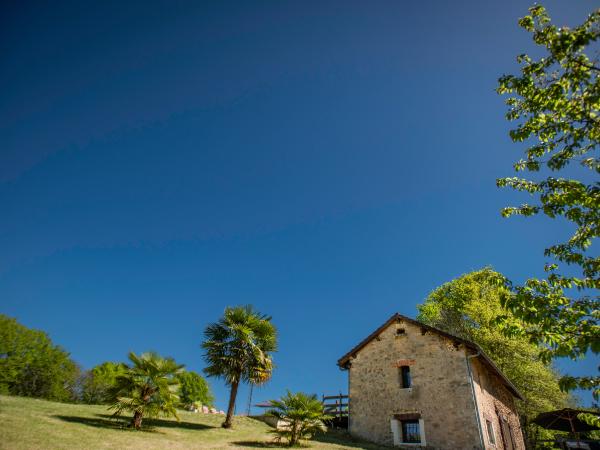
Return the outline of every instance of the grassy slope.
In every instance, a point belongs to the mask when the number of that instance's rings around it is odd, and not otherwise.
[[[0,396],[0,450],[63,449],[67,450],[94,449],[235,449],[241,449],[274,447],[268,426],[261,422],[250,418],[242,417],[235,418],[235,429],[227,430],[221,428],[222,416],[218,416],[180,412],[181,422],[170,420],[146,421],[144,425],[151,425],[147,431],[133,431],[122,427],[121,423],[110,419],[105,406],[64,404],[20,397]],[[375,449],[379,447],[354,441],[342,433],[331,432],[318,440],[306,443],[306,447],[320,449]]]

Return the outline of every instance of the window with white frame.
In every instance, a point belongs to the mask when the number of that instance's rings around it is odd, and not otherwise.
[[[397,446],[405,445],[426,446],[423,420],[418,413],[407,413],[403,414],[396,414],[391,420],[391,425],[394,445]]]

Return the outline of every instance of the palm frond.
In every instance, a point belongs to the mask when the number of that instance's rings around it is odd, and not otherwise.
[[[131,364],[125,373],[117,377],[115,385],[111,392],[112,402],[108,409],[114,411],[113,416],[117,416],[126,411],[132,412],[147,417],[174,416],[179,420],[175,407],[179,399],[177,393],[178,381],[176,376],[185,366],[177,364],[172,358],[164,358],[153,352],[143,353],[139,356],[130,351],[129,357]]]
[[[285,424],[272,431],[279,436],[280,440],[285,438],[291,446],[298,443],[300,439],[310,439],[317,433],[326,431],[326,426],[324,421],[330,419],[331,417],[323,413],[323,405],[315,395],[308,395],[302,392],[294,393],[294,394],[287,390],[287,394],[280,399],[270,401],[272,408],[268,410],[266,414],[276,418]]]
[[[204,341],[202,345],[207,366],[204,371],[208,377],[221,377],[229,384],[242,381],[258,384],[266,382],[271,376],[273,365],[270,353],[276,350],[276,331],[271,322],[271,317],[258,313],[250,304],[245,306],[231,307],[226,308],[223,317],[216,322],[207,326],[204,332]]]

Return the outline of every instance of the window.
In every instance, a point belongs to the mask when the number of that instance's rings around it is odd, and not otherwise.
[[[401,387],[404,388],[410,388],[412,384],[411,382],[410,367],[408,366],[401,366],[400,368],[401,382]]]
[[[421,441],[420,429],[419,424],[419,420],[404,420],[401,422],[402,426],[402,443],[420,443]]]
[[[490,444],[495,445],[496,443],[495,435],[493,425],[491,421],[490,420],[486,420],[486,426],[488,435],[488,439]]]
[[[394,446],[401,446],[403,445],[421,448],[427,447],[423,420],[418,412],[407,412],[406,413],[394,414],[391,420],[391,429],[393,436],[393,440]]]

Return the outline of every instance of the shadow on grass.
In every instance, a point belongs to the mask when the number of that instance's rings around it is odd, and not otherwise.
[[[262,448],[311,448],[311,442],[316,442],[334,444],[349,448],[354,448],[368,450],[379,450],[385,447],[354,438],[349,435],[347,431],[339,430],[328,430],[328,433],[320,433],[316,435],[310,440],[304,440],[298,445],[291,447],[285,444],[285,442],[269,441],[241,441],[233,442],[231,443],[239,447]]]
[[[388,448],[383,446],[371,443],[352,437],[347,431],[341,430],[328,430],[327,433],[320,433],[314,436],[312,440],[318,442],[342,445],[349,448],[356,448],[368,450],[372,450],[384,448]]]
[[[75,423],[79,423],[85,425],[99,428],[125,430],[135,431],[129,427],[130,418],[122,417],[115,418],[107,414],[97,414],[93,417],[68,416],[60,415],[56,415],[55,417],[66,422]],[[202,430],[211,429],[216,427],[202,424],[187,422],[178,422],[174,420],[154,419],[144,419],[142,429],[137,431],[160,433],[156,428],[175,428],[193,430]]]
[[[291,448],[285,444],[272,441],[237,441],[231,443],[235,445],[241,447],[262,448]]]
[[[232,443],[239,447],[262,448],[308,448],[312,447],[311,442],[317,442],[341,445],[348,448],[356,448],[372,450],[373,449],[380,449],[381,447],[353,439],[347,433],[343,433],[332,433],[328,436],[323,434],[314,437],[310,440],[303,440],[298,444],[291,447],[284,442],[270,441],[237,441]]]
[[[76,423],[98,428],[112,429],[119,430],[129,430],[128,423],[123,420],[107,418],[102,417],[102,415],[98,415],[94,417],[67,416],[63,415],[55,415],[54,417],[66,422],[72,423]],[[141,431],[153,431],[155,430],[145,429],[143,427]]]

